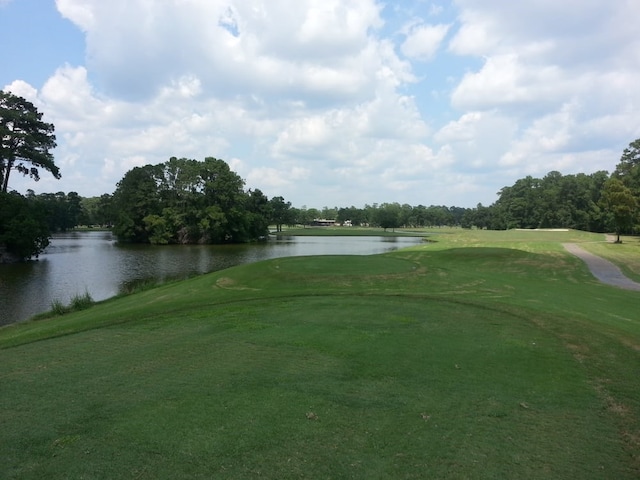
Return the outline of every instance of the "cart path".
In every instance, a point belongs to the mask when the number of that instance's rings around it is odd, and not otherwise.
[[[584,261],[587,265],[591,272],[600,282],[624,289],[640,291],[640,283],[634,281],[625,276],[617,266],[611,262],[603,258],[586,251],[577,245],[572,243],[562,244],[566,250]]]

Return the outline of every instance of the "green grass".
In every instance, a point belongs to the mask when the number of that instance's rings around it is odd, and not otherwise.
[[[406,229],[400,228],[383,230],[383,228],[365,227],[348,227],[336,226],[334,227],[283,227],[283,231],[279,232],[272,231],[272,234],[277,235],[306,236],[386,236],[390,237],[413,236],[427,236],[433,230],[417,229]]]
[[[599,255],[608,259],[618,265],[627,276],[640,283],[640,237],[621,236],[622,243],[618,244],[609,242],[601,242],[585,244],[584,248],[595,254]]]
[[[0,478],[541,478],[637,478],[640,474],[640,298],[637,293],[597,284],[581,261],[565,252],[560,244],[571,241],[595,246],[603,237],[579,232],[511,232],[453,231],[437,235],[437,242],[383,255],[282,258],[238,267],[98,303],[86,310],[0,329]]]

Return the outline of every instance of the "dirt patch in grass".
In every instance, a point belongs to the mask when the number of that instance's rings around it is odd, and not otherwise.
[[[240,285],[234,280],[228,277],[220,277],[216,282],[215,286],[222,289],[231,290],[239,290],[258,291],[259,289],[254,288]]]
[[[576,360],[581,363],[588,357],[589,352],[589,348],[584,345],[580,345],[572,343],[566,343],[565,345],[570,351]]]

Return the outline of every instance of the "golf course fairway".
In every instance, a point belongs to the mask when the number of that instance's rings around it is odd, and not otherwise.
[[[607,244],[604,235],[581,232],[500,232],[449,230],[428,237],[432,241],[407,249],[375,256],[327,256],[282,258],[231,268],[100,302],[84,310],[0,328],[0,479],[170,479],[187,478],[358,479],[640,479],[640,293],[600,284],[581,260],[563,249],[563,244],[574,243],[617,264],[633,280],[640,281],[640,241],[628,236],[622,245]]]

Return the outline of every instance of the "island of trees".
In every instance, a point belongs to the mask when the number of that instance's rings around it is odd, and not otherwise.
[[[632,233],[640,231],[640,139],[633,141],[624,151],[614,172],[599,171],[591,174],[564,175],[554,170],[541,178],[525,177],[498,191],[498,200],[490,206],[478,205],[472,208],[385,203],[354,207],[295,208],[280,195],[269,199],[258,189],[246,189],[244,181],[223,160],[209,157],[202,161],[173,157],[161,164],[133,168],[117,183],[114,193],[85,199],[74,192],[37,195],[30,189],[25,196],[7,190],[9,176],[13,170],[38,180],[41,169],[61,178],[50,151],[55,147],[54,126],[42,121],[42,116],[29,101],[5,92],[0,92],[0,262],[37,257],[48,245],[51,234],[81,225],[110,227],[120,241],[151,244],[236,243],[256,241],[266,238],[272,225],[279,232],[283,225],[311,225],[317,218],[329,218],[340,224],[375,227],[386,229],[443,226],[489,229],[536,228],[567,228],[600,232]]]

